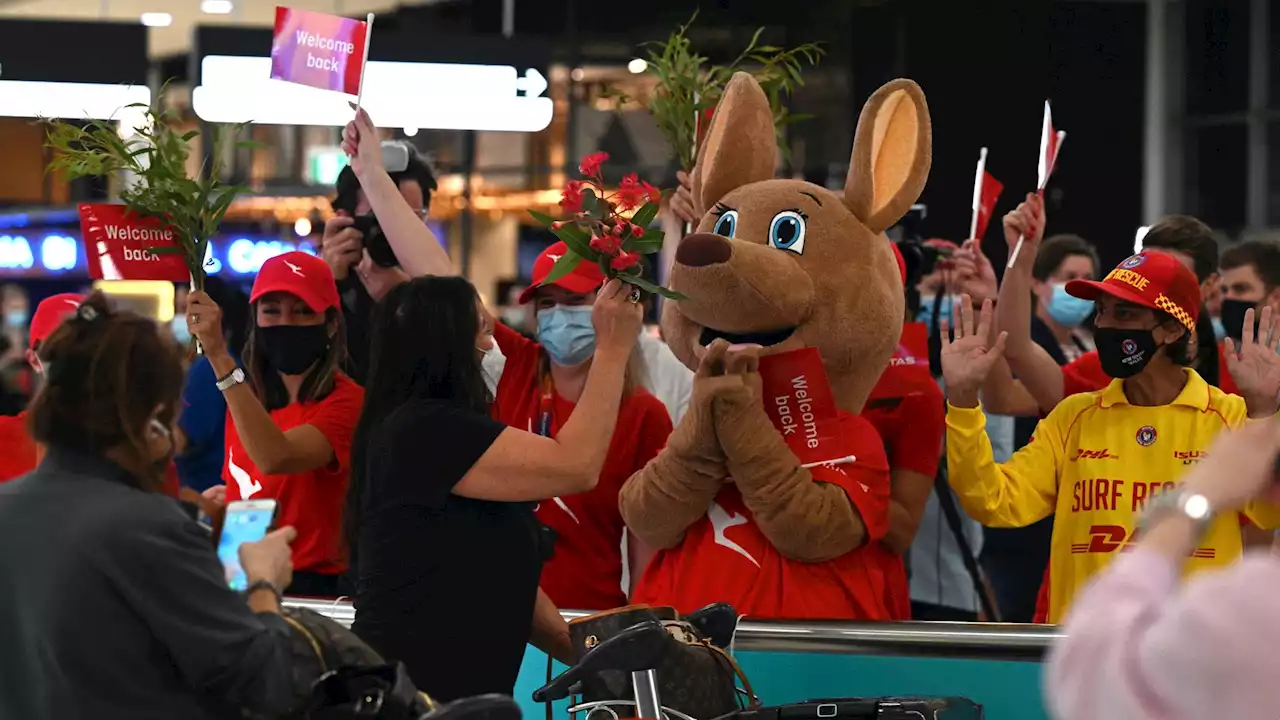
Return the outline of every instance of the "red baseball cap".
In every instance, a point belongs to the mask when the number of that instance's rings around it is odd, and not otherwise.
[[[250,302],[255,302],[265,295],[274,292],[284,292],[292,294],[301,299],[315,312],[324,312],[341,304],[333,274],[327,263],[315,256],[299,251],[294,251],[271,258],[264,262],[256,277],[251,293]]]
[[[607,280],[596,263],[583,259],[574,270],[551,283],[571,293],[584,294],[598,290]],[[540,253],[533,266],[532,275],[533,283],[522,291],[519,297],[519,304],[526,304],[531,300],[537,289],[550,273],[557,261],[569,251],[564,242],[556,242]]]
[[[907,272],[905,260],[897,244],[892,242],[889,243],[891,247],[898,267],[903,284],[905,285],[907,278]]]
[[[65,293],[48,297],[39,303],[31,319],[29,331],[29,348],[34,350],[35,346],[51,335],[61,324],[64,320],[75,312],[84,300],[82,295],[71,293]]]
[[[1156,251],[1143,252],[1130,257],[1122,262],[1101,281],[1071,280],[1064,287],[1071,296],[1087,300],[1095,300],[1103,294],[1134,304],[1167,313],[1175,318],[1189,330],[1194,330],[1201,304],[1200,289],[1195,275],[1183,264],[1171,255]]]

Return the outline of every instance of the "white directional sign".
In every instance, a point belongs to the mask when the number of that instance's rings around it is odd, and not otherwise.
[[[122,108],[132,104],[150,104],[151,92],[146,86],[61,82],[47,82],[8,80],[0,80],[0,117],[54,118],[67,119],[122,119]]]
[[[372,61],[366,66],[363,105],[378,126],[423,129],[534,132],[547,128],[553,116],[553,100],[542,96],[549,84],[538,70],[528,69],[522,74],[514,66],[391,62]],[[352,117],[348,96],[270,79],[270,57],[206,56],[201,63],[201,85],[193,89],[192,105],[196,115],[207,122],[331,126],[344,126]]]

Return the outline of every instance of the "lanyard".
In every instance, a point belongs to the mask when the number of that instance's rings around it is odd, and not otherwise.
[[[549,373],[543,377],[539,401],[539,409],[538,434],[548,438],[552,437],[552,424],[554,404],[554,386]]]

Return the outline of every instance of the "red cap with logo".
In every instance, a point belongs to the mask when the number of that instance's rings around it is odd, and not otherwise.
[[[1104,294],[1123,301],[1169,314],[1190,330],[1194,330],[1201,303],[1199,284],[1194,274],[1181,261],[1166,253],[1145,250],[1124,260],[1101,281],[1071,280],[1064,287],[1071,296],[1087,300],[1095,300]]]
[[[275,292],[285,292],[297,296],[315,312],[322,313],[341,304],[333,274],[327,263],[315,256],[299,251],[294,251],[271,258],[264,262],[256,277],[251,293],[250,302],[256,302],[264,295]]]
[[[49,297],[39,303],[31,319],[29,333],[29,348],[34,350],[35,346],[51,335],[61,324],[68,317],[76,311],[85,298],[81,295],[72,293],[65,293]]]
[[[584,294],[596,291],[604,284],[606,278],[597,264],[583,259],[573,271],[550,283],[571,293]],[[547,278],[557,261],[569,251],[564,242],[556,242],[544,250],[534,262],[532,273],[532,284],[521,292],[519,299],[520,304],[528,303],[542,282]]]

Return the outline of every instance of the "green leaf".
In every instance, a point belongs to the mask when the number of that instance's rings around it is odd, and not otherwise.
[[[623,247],[625,250],[637,252],[643,255],[650,255],[661,251],[665,238],[663,233],[658,232],[658,237],[654,238],[649,238],[648,233],[644,236],[638,238],[633,236],[623,243]]]
[[[145,248],[146,251],[156,255],[170,255],[185,254],[184,249],[176,245],[168,245],[166,246],[158,246]]]
[[[649,225],[652,223],[660,208],[659,203],[648,202],[639,209],[632,217],[631,222],[647,230]]]
[[[590,246],[590,237],[587,232],[575,224],[566,222],[560,229],[551,231],[557,238],[564,242],[567,247],[581,258],[594,258],[597,254]]]
[[[188,142],[193,139],[199,136],[201,133],[197,130],[193,130],[184,134],[181,138],[183,142]]]
[[[617,277],[622,280],[639,288],[653,294],[658,294],[669,299],[682,300],[687,299],[687,297],[677,292],[651,282],[635,274],[629,273],[619,273]]]
[[[584,258],[571,250],[558,259],[548,274],[539,285],[541,286],[552,284],[571,273]]]
[[[541,224],[549,228],[556,220],[550,216],[534,210],[528,210],[528,213]]]

